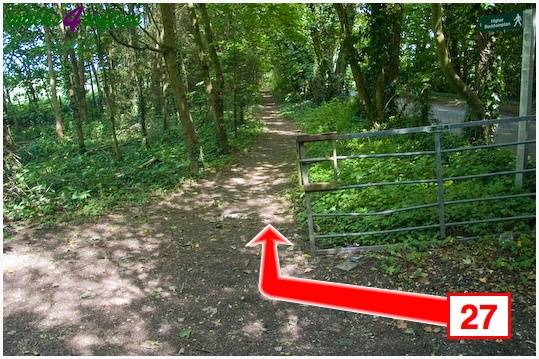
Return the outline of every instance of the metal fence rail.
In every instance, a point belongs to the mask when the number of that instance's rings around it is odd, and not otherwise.
[[[521,220],[535,218],[535,213],[509,217],[479,219],[457,222],[446,223],[445,206],[486,201],[494,201],[515,198],[534,197],[537,193],[522,193],[516,194],[445,201],[444,183],[448,181],[456,181],[499,176],[516,175],[535,172],[536,168],[448,177],[444,177],[442,154],[449,153],[514,146],[523,146],[536,143],[534,139],[525,139],[521,141],[453,148],[442,148],[441,133],[457,129],[493,125],[502,123],[535,121],[535,116],[524,116],[492,120],[476,121],[454,124],[438,125],[347,134],[328,133],[316,135],[302,135],[296,137],[300,184],[305,192],[305,202],[311,251],[315,254],[332,253],[340,251],[352,252],[382,248],[388,245],[359,246],[336,249],[319,249],[316,244],[316,239],[351,237],[396,233],[438,228],[440,237],[445,238],[447,227],[515,220]],[[421,184],[436,183],[437,191],[437,202],[385,210],[376,212],[354,213],[339,212],[319,213],[313,213],[311,193],[333,191],[356,190],[377,186],[383,186]],[[406,157],[411,156],[434,156],[436,178],[351,184],[341,185],[337,184],[338,172],[338,162],[343,160],[373,158]],[[396,213],[433,207],[438,207],[438,223],[412,227],[406,227],[383,230],[351,233],[316,234],[314,228],[314,218],[325,217],[346,217],[389,216]],[[345,141],[355,139],[364,139],[406,135],[421,133],[432,133],[434,137],[434,151],[423,151],[367,154],[337,155],[336,141]],[[334,178],[334,182],[310,183],[308,175],[308,166],[325,161],[331,162]],[[332,156],[306,158],[305,153],[305,143],[330,141],[332,148]]]

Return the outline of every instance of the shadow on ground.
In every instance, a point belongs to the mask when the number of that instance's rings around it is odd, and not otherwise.
[[[412,337],[397,328],[394,320],[274,301],[263,298],[258,291],[259,249],[248,249],[243,246],[267,224],[272,223],[298,246],[280,249],[283,274],[363,284],[373,281],[372,275],[363,271],[356,277],[344,277],[330,270],[335,259],[324,259],[316,265],[301,245],[302,230],[294,223],[291,205],[279,193],[291,186],[290,179],[295,167],[294,136],[298,133],[292,124],[284,120],[270,97],[265,95],[262,113],[265,130],[259,141],[248,153],[237,157],[233,166],[198,182],[186,184],[164,201],[139,208],[128,208],[104,217],[96,223],[75,226],[61,225],[42,230],[19,229],[4,256],[4,355],[40,354],[45,355],[228,355],[273,355],[284,354],[309,355],[424,354],[533,354],[536,346],[517,339],[506,343],[483,342],[464,343],[446,341],[444,329],[439,333],[423,332],[421,324],[409,324],[416,331]],[[384,286],[391,285],[379,277],[375,284]]]

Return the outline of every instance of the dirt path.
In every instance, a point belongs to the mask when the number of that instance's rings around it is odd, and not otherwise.
[[[257,288],[259,260],[258,249],[247,249],[243,246],[267,223],[271,223],[297,244],[304,234],[294,222],[290,204],[280,196],[281,191],[291,186],[290,179],[295,168],[294,137],[297,133],[293,124],[284,120],[270,97],[265,96],[262,116],[266,129],[257,144],[246,154],[238,155],[232,167],[195,183],[187,184],[164,201],[140,208],[134,208],[106,216],[97,222],[80,225],[64,225],[44,230],[19,229],[4,256],[4,354],[79,355],[176,355],[267,355],[290,354],[298,355],[435,354],[477,354],[530,353],[523,343],[468,343],[464,345],[446,340],[444,332],[425,332],[422,324],[408,323],[411,331],[404,332],[394,320],[268,300],[260,295]],[[281,250],[281,264],[284,274],[391,288],[392,283],[374,272],[367,261],[356,271],[344,273],[333,270],[336,259],[329,256],[316,266],[300,245]]]

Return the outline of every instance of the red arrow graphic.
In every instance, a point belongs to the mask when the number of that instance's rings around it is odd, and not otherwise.
[[[426,323],[443,326],[447,326],[448,321],[449,305],[446,297],[421,294],[376,288],[281,276],[277,248],[278,244],[292,245],[283,235],[272,226],[268,225],[246,245],[249,246],[262,245],[262,252],[259,283],[259,291],[267,297],[279,300],[335,309]]]

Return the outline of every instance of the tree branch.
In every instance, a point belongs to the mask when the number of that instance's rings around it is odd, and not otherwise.
[[[161,45],[147,30],[140,25],[139,24],[139,28],[153,41],[156,45]]]
[[[109,33],[114,40],[119,44],[136,50],[148,50],[161,53],[163,52],[161,49],[148,46],[147,44],[143,43],[143,46],[135,46],[118,38],[114,33],[113,30],[109,30]]]

